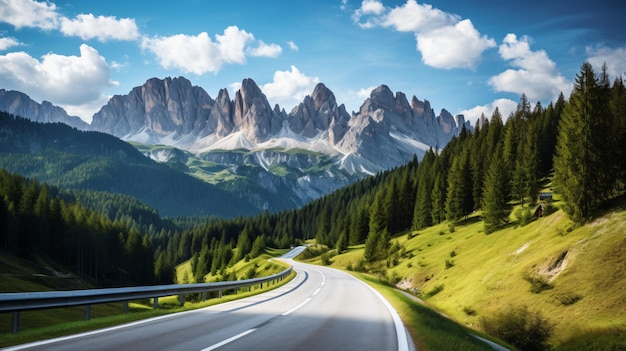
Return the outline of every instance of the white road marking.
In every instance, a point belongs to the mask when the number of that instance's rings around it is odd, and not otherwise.
[[[256,329],[254,328],[249,330],[248,330],[232,337],[221,342],[213,345],[209,347],[202,350],[200,351],[211,351],[223,346],[234,341],[243,337],[255,331]]]
[[[302,307],[312,299],[310,297],[297,306],[288,311],[283,313],[282,316],[286,316]]]

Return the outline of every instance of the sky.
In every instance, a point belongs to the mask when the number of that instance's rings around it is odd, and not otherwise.
[[[272,106],[277,104],[288,112],[312,92],[316,84],[324,83],[349,112],[356,111],[374,88],[384,83],[393,91],[430,102],[437,115],[444,108],[453,114],[462,114],[473,123],[483,113],[489,118],[497,105],[505,118],[515,109],[523,92],[533,104],[540,101],[545,107],[562,92],[567,99],[582,64],[588,60],[597,72],[606,62],[611,79],[626,74],[626,0],[518,1],[485,0],[477,1],[453,0],[422,2],[414,0],[364,0],[214,1],[196,0],[156,1],[0,0],[0,88],[24,92],[37,102],[48,101],[87,121],[114,95],[122,95],[149,79],[184,76],[215,99],[220,89],[227,88],[232,99],[242,80],[251,77],[261,88]]]

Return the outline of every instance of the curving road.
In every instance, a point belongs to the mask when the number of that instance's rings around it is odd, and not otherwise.
[[[406,351],[413,348],[399,317],[387,302],[373,289],[350,275],[337,270],[300,263],[290,260],[304,248],[298,247],[282,258],[294,266],[298,276],[287,284],[272,291],[252,297],[197,310],[164,316],[97,331],[12,347],[7,350],[177,350],[191,350],[198,351],[221,350],[398,350]]]

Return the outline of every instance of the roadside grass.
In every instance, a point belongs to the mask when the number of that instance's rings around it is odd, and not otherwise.
[[[432,309],[422,305],[406,296],[396,289],[386,284],[382,283],[376,278],[370,275],[361,273],[352,273],[358,278],[373,287],[383,295],[393,306],[403,321],[412,338],[417,350],[493,350],[486,344],[470,335],[475,334],[488,339],[494,339],[469,329],[441,315]],[[498,343],[503,344],[500,340]]]
[[[549,343],[554,347],[567,344],[577,345],[576,340],[595,339],[586,335],[600,335],[626,349],[626,294],[626,199],[622,197],[611,203],[611,209],[599,212],[595,220],[585,226],[575,227],[560,210],[521,226],[514,222],[500,230],[486,235],[483,230],[483,222],[475,215],[451,228],[445,223],[410,233],[406,232],[391,239],[401,245],[403,253],[394,266],[389,268],[384,262],[365,264],[366,268],[379,271],[377,278],[393,284],[422,298],[435,308],[459,323],[475,330],[482,330],[482,319],[517,306],[527,306],[533,311],[538,311],[555,326]],[[331,257],[331,267],[354,271],[362,261],[362,248],[351,248],[344,253]]]
[[[225,291],[221,299],[216,292],[209,294],[206,301],[201,302],[200,294],[194,294],[186,296],[184,306],[180,305],[178,296],[160,297],[158,301],[159,309],[152,309],[153,303],[152,299],[129,302],[128,314],[123,314],[123,303],[96,304],[91,306],[91,321],[84,321],[84,307],[63,308],[21,312],[21,324],[22,330],[16,334],[11,333],[12,313],[0,313],[0,347],[4,347],[78,333],[133,322],[139,320],[206,307],[251,296],[272,290],[285,284],[295,277],[293,271],[288,278],[271,285],[264,284],[262,288],[258,285],[236,291]],[[265,254],[248,262],[239,262],[235,267],[238,279],[248,279],[243,276],[251,269],[255,269],[258,277],[272,275],[285,269],[289,266],[279,261],[272,260],[273,257],[280,256],[289,250],[268,249]],[[26,277],[34,268],[19,264],[0,255],[0,265],[16,265],[17,272],[23,272]],[[186,262],[177,268],[177,273],[190,270],[190,262]],[[21,287],[38,287],[40,290],[22,290],[25,291],[38,291],[51,290],[47,287],[27,284]]]

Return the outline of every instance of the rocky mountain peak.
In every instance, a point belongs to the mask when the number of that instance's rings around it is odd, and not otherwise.
[[[241,87],[236,93],[235,100],[234,122],[249,140],[258,141],[263,141],[279,131],[282,127],[282,122],[279,117],[275,114],[266,97],[256,83],[252,79],[248,78],[243,80]]]
[[[370,111],[373,111],[379,109],[391,111],[395,111],[395,102],[394,95],[390,88],[386,85],[380,85],[380,86],[371,91],[369,101]]]
[[[26,94],[16,91],[0,89],[0,111],[4,111],[14,115],[26,117],[36,122],[51,123],[63,123],[81,130],[85,130],[89,129],[89,125],[77,116],[69,116],[65,110],[46,101],[44,101],[40,104],[33,100]]]
[[[312,100],[313,98],[314,107],[317,111],[321,108],[324,103],[328,103],[330,107],[331,106],[337,106],[336,102],[335,97],[332,91],[326,87],[323,83],[318,83],[315,87],[311,95]]]

